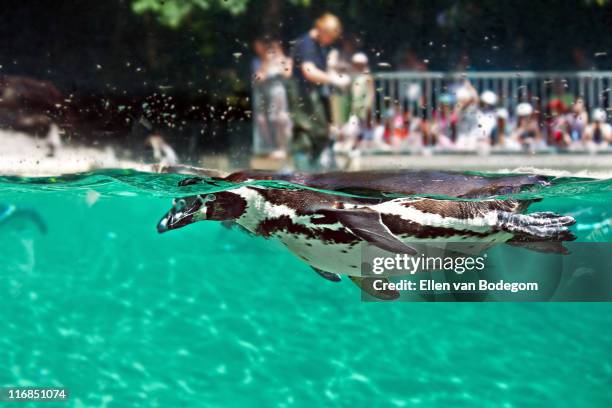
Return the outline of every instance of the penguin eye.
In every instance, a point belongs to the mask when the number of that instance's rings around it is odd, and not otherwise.
[[[216,196],[213,194],[208,194],[207,196],[206,194],[205,201],[210,202],[214,201],[216,200]]]

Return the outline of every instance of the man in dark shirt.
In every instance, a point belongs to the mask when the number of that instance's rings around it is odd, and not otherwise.
[[[290,103],[294,129],[292,148],[295,167],[301,170],[314,169],[318,167],[321,154],[329,144],[329,127],[331,120],[329,101],[329,86],[345,87],[349,85],[350,79],[337,73],[327,72],[327,57],[328,47],[336,41],[341,32],[341,24],[337,17],[328,13],[316,20],[315,27],[298,39],[292,50],[293,67],[297,85],[293,91]]]

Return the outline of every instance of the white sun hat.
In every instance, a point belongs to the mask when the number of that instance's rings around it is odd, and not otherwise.
[[[606,121],[607,117],[607,115],[604,109],[600,108],[595,108],[592,113],[592,117],[593,121],[599,122],[603,122]]]
[[[365,53],[359,52],[352,55],[351,61],[353,64],[357,64],[364,65],[368,64],[368,58]]]
[[[421,95],[421,85],[417,83],[412,83],[407,86],[406,91],[406,97],[411,101],[418,101]]]
[[[497,118],[499,118],[507,120],[509,117],[509,113],[507,109],[505,108],[499,108],[498,110],[497,108],[496,114]]]
[[[462,86],[458,88],[457,88],[455,92],[455,95],[457,102],[464,102],[470,99],[472,95],[471,94],[471,93],[466,87]]]
[[[482,93],[480,97],[480,98],[483,103],[490,106],[495,106],[498,101],[498,97],[493,91],[487,90],[483,92]]]
[[[516,108],[516,115],[519,116],[528,116],[532,114],[533,113],[533,109],[532,105],[526,102],[525,102],[518,104]]]

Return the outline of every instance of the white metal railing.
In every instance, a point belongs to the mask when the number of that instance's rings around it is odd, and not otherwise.
[[[374,73],[376,93],[373,109],[373,118],[380,117],[391,106],[399,107],[402,113],[409,111],[416,115],[430,119],[439,104],[441,95],[452,94],[453,88],[458,86],[463,79],[468,79],[479,93],[489,89],[496,93],[499,99],[498,106],[507,108],[512,116],[518,103],[530,102],[536,110],[546,113],[550,102],[554,97],[564,99],[569,105],[578,97],[583,97],[589,111],[597,107],[612,111],[612,71],[537,72],[528,71],[480,72],[424,72],[396,71]],[[274,141],[279,139],[280,125],[273,123],[279,119],[270,120],[270,114],[280,103],[266,101],[271,85],[279,85],[274,82],[266,82],[254,87],[253,98],[253,149],[255,153],[268,153],[280,147]]]
[[[517,71],[503,72],[417,72],[399,71],[397,72],[381,72],[374,74],[376,89],[375,113],[380,114],[391,104],[399,105],[401,109],[430,118],[439,101],[441,95],[452,92],[453,86],[457,86],[462,79],[468,79],[479,92],[490,90],[499,96],[499,105],[505,107],[513,114],[517,103],[529,102],[538,110],[545,111],[554,95],[573,99],[583,97],[589,110],[598,107],[612,110],[612,71],[548,72]]]

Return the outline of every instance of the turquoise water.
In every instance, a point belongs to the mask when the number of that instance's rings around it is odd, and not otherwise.
[[[1,299],[0,384],[7,386],[66,386],[70,391],[69,403],[49,403],[43,406],[173,407],[244,406],[308,407],[317,406],[420,407],[611,407],[612,399],[612,305],[575,303],[363,303],[356,288],[346,281],[336,285],[322,279],[277,243],[204,222],[166,234],[158,235],[155,226],[179,191],[175,186],[181,175],[154,175],[131,172],[109,172],[62,179],[2,179],[1,203],[37,209],[49,228],[45,235],[30,221],[17,219],[0,224]],[[576,216],[580,241],[612,241],[606,220],[611,218],[612,181],[568,178],[529,194],[545,198],[531,210],[545,209]],[[14,406],[39,406],[22,402]]]

